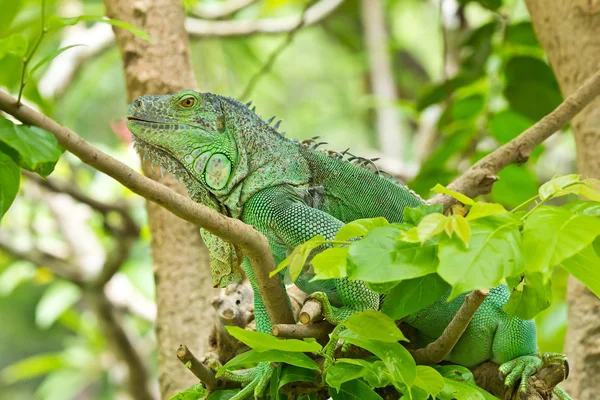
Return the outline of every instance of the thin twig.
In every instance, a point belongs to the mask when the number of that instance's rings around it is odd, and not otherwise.
[[[447,187],[450,189],[462,193],[472,198],[485,194],[490,193],[494,183],[498,180],[497,174],[508,165],[526,162],[532,151],[545,140],[563,127],[595,98],[600,94],[600,70],[592,76],[578,89],[568,97],[554,110],[517,137],[494,151],[476,163]],[[448,209],[453,204],[457,202],[454,198],[444,195],[437,195],[428,202],[444,204],[444,209]]]
[[[187,18],[185,22],[186,29],[191,38],[220,37],[227,37],[246,36],[256,34],[279,34],[289,32],[295,29],[299,21],[298,17],[285,17],[281,18],[250,20],[227,20],[219,21],[205,20],[194,18]],[[306,12],[303,18],[305,22],[303,26],[308,26],[316,24],[320,22],[330,15],[343,4],[344,0],[321,0],[309,8]]]
[[[14,258],[28,261],[38,266],[44,266],[49,268],[55,274],[80,286],[84,286],[84,281],[80,273],[80,269],[73,265],[67,260],[35,248],[28,249],[27,251],[23,251],[16,248],[2,235],[0,238],[0,250],[2,250]]]
[[[59,181],[60,180],[50,177],[43,179],[38,175],[29,171],[23,170],[23,175],[45,188],[57,193],[63,193],[82,203],[86,204],[92,208],[105,216],[111,212],[116,212],[120,214],[124,220],[125,229],[129,230],[133,235],[138,235],[140,231],[139,226],[132,216],[127,205],[121,202],[117,203],[106,203],[93,198],[84,193],[78,186]]]
[[[34,45],[31,51],[24,61],[22,67],[20,85],[17,100],[17,104],[20,104],[23,91],[25,86],[27,82],[25,78],[25,74],[28,66],[33,56],[41,43],[46,32],[45,23],[45,0],[41,0],[41,28],[40,35]]]
[[[278,324],[273,326],[272,331],[273,335],[282,338],[294,338],[298,339],[309,338],[317,338],[326,337],[335,327],[327,322],[320,322],[307,325],[295,324]]]
[[[417,364],[433,365],[442,361],[452,350],[468,326],[473,316],[488,295],[488,291],[476,290],[466,296],[464,302],[440,337],[433,342],[429,344],[424,348],[414,350],[410,350]]]
[[[218,386],[218,379],[215,377],[215,373],[207,366],[200,362],[188,348],[187,346],[182,344],[177,350],[176,354],[178,359],[203,383],[204,383],[209,391],[215,390]]]
[[[306,7],[303,9],[300,20],[292,30],[288,34],[286,38],[269,56],[267,61],[259,71],[251,78],[243,92],[238,98],[243,102],[251,94],[258,81],[271,70],[276,60],[286,47],[292,42],[295,35],[306,23],[306,15],[311,3],[308,3]]]
[[[218,19],[227,17],[243,9],[256,2],[258,0],[227,0],[217,3],[209,3],[199,2],[189,11],[196,17],[207,19]]]
[[[23,123],[39,127],[53,134],[60,145],[97,170],[110,176],[134,192],[163,207],[179,217],[207,230],[229,242],[240,246],[248,256],[259,285],[265,291],[261,293],[270,319],[275,323],[294,323],[292,310],[284,305],[288,304],[285,293],[278,278],[269,278],[269,273],[276,269],[267,239],[255,229],[239,220],[227,217],[181,195],[161,184],[139,174],[129,167],[99,150],[84,140],[74,132],[62,126],[55,121],[25,105],[18,105],[16,99],[0,90],[0,109],[15,117]]]

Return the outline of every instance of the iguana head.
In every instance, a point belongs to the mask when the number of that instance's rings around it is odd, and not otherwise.
[[[127,126],[132,133],[137,146],[165,169],[182,179],[191,197],[224,214],[237,218],[241,217],[244,203],[254,194],[267,187],[284,184],[302,186],[308,183],[310,174],[308,164],[301,156],[297,146],[285,138],[247,106],[228,97],[188,90],[184,90],[174,94],[141,96],[132,102],[129,108]],[[241,262],[241,252],[217,238],[218,248],[211,249],[211,265],[214,285],[223,286],[239,279],[239,268],[231,264]],[[226,253],[232,255],[228,260],[222,256]]]
[[[150,157],[159,152],[177,162],[185,169],[191,178],[207,187],[210,191],[220,191],[227,187],[238,159],[238,153],[231,129],[226,126],[225,114],[218,96],[187,90],[171,95],[142,96],[133,101],[128,110],[128,127],[139,145],[140,141],[145,150],[150,150]],[[168,169],[168,164],[162,166]]]

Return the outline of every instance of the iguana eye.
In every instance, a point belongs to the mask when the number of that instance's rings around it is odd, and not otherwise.
[[[193,96],[189,96],[180,100],[180,105],[185,108],[189,108],[193,107],[196,101],[196,100]]]
[[[217,128],[220,133],[223,133],[225,129],[225,123],[224,118],[220,117],[218,118],[217,119],[216,124]]]

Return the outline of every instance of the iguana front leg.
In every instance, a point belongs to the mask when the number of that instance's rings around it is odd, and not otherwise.
[[[505,378],[505,387],[512,388],[518,381],[520,396],[525,396],[528,390],[530,378],[547,365],[558,362],[564,364],[568,373],[568,362],[564,354],[554,353],[544,353],[540,358],[537,354],[536,337],[536,331],[534,321],[523,320],[517,317],[503,319],[499,324],[494,337],[492,350],[495,361],[501,363],[499,370]],[[557,386],[554,391],[555,396],[561,400],[571,400],[567,393]]]
[[[291,189],[284,187],[273,187],[262,191],[252,197],[246,204],[242,218],[244,222],[254,226],[268,238],[276,263],[284,259],[286,249],[294,248],[317,235],[332,239],[340,228],[345,224],[323,211],[307,206]],[[328,310],[327,317],[330,322],[337,323],[342,322],[354,313],[361,310],[378,308],[379,296],[360,282],[344,279],[335,281],[335,288],[344,306],[332,308],[326,296],[319,296],[324,302]],[[245,388],[233,397],[234,400],[242,399],[252,394],[259,397],[268,383],[273,369],[266,363],[261,363],[256,369],[243,376],[228,372],[224,376],[246,384]],[[272,325],[261,297],[259,288],[247,258],[243,265],[255,294],[255,318],[258,331],[271,334]],[[333,338],[327,348],[334,346],[338,338]]]

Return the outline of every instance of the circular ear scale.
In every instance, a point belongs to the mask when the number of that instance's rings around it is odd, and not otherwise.
[[[214,155],[208,160],[205,171],[205,178],[207,185],[216,190],[222,189],[228,183],[232,167],[229,159],[223,154],[219,153]]]

